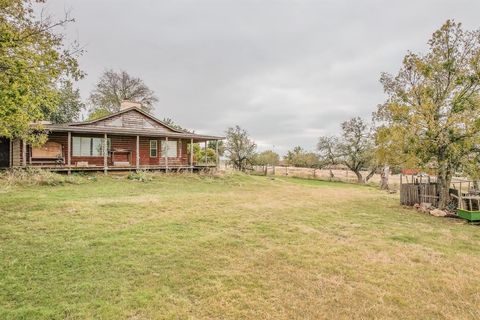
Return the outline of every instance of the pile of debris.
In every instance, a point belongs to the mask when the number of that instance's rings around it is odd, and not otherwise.
[[[436,208],[430,203],[422,203],[418,204],[418,203],[414,205],[414,208],[418,211],[429,214],[433,216],[440,217],[456,217],[456,214]]]

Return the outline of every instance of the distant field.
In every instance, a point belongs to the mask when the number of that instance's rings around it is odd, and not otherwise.
[[[315,170],[310,168],[292,167],[275,167],[275,176],[288,176],[293,177],[314,178],[325,180],[331,179],[330,174],[330,170]],[[354,183],[357,182],[357,177],[352,171],[346,170],[337,169],[333,169],[332,172],[334,174],[334,178],[331,180],[337,181],[350,182]],[[398,189],[400,184],[400,174],[393,174],[389,176],[389,182],[390,186],[394,189]],[[368,182],[374,184],[379,184],[380,180],[380,174],[374,174],[369,180]],[[269,166],[268,173],[273,175],[273,168]],[[369,172],[367,171],[362,171],[363,178],[367,176]]]
[[[480,228],[458,220],[432,217],[399,207],[397,195],[389,195],[371,187],[291,178],[232,175],[219,178],[192,176],[160,176],[146,183],[127,180],[123,177],[101,177],[85,184],[48,187],[14,187],[0,193],[0,319],[322,319],[480,319]]]

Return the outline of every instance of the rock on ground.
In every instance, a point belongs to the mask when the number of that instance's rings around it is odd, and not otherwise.
[[[434,216],[439,217],[443,217],[447,216],[447,212],[439,209],[433,209],[432,211],[431,209],[429,213]]]

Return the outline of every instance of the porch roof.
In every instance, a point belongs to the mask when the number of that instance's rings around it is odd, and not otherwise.
[[[165,137],[187,139],[192,139],[196,141],[219,140],[225,139],[225,137],[219,136],[204,135],[186,132],[169,132],[152,128],[153,129],[133,128],[112,127],[102,126],[79,126],[67,124],[62,125],[58,124],[47,124],[42,127],[48,132],[63,132],[82,133],[103,134],[131,136]]]

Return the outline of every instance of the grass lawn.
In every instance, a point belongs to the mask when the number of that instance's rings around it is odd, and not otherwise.
[[[162,176],[145,184],[123,178],[101,177],[97,181],[79,185],[19,187],[0,193],[0,319],[293,319],[297,318],[358,319],[480,319],[480,227],[466,224],[459,220],[432,217],[399,207],[397,196],[388,195],[370,187],[284,178],[271,179],[254,176],[233,175],[222,178],[204,178],[188,176]]]

